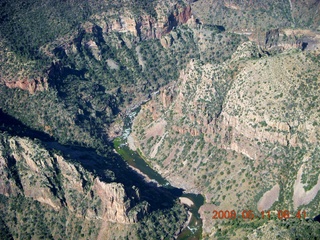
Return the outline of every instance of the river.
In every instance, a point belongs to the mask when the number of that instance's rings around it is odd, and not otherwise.
[[[140,109],[139,108],[127,115],[124,120],[124,127],[122,136],[118,137],[114,141],[115,150],[119,153],[126,162],[135,169],[137,169],[151,180],[156,182],[160,185],[166,188],[171,189],[175,188],[165,179],[161,175],[151,168],[147,162],[135,151],[132,151],[128,146],[127,139],[130,134],[131,130],[132,122],[134,118]],[[204,198],[201,194],[186,193],[182,193],[181,197],[187,198],[193,202],[193,205],[188,207],[189,211],[192,215],[191,219],[187,227],[179,234],[178,238],[179,240],[194,239],[201,239],[202,231],[202,221],[198,212],[200,207],[204,204]]]

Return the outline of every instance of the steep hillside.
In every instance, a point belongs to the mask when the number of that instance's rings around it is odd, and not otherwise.
[[[318,125],[319,111],[318,91],[319,87],[319,52],[304,52],[292,50],[271,57],[253,58],[257,49],[252,42],[243,44],[234,55],[232,59],[220,64],[202,64],[198,61],[192,60],[185,71],[181,72],[179,80],[161,89],[158,95],[154,95],[152,100],[143,106],[133,125],[135,144],[149,160],[151,164],[174,184],[193,192],[204,193],[208,204],[203,208],[204,225],[206,233],[212,233],[215,222],[211,219],[213,210],[236,210],[239,214],[243,210],[249,208],[257,213],[262,210],[277,209],[288,209],[292,212],[302,209],[307,211],[309,217],[315,217],[319,214],[318,197],[319,185],[318,152],[319,130]]]
[[[272,228],[289,239],[300,239],[302,230],[309,229],[310,237],[317,236],[318,223],[301,221],[296,219],[281,221],[275,217],[269,221],[260,218],[249,222],[212,219],[213,210],[236,210],[239,217],[244,209],[252,210],[257,217],[263,211],[290,210],[293,216],[300,210],[306,212],[309,219],[319,215],[319,95],[320,2],[316,0],[299,1],[199,0],[86,1],[32,0],[16,1],[2,0],[0,7],[0,238],[11,239],[31,238],[76,239],[165,239],[177,237],[187,222],[186,209],[177,201],[183,190],[204,195],[207,202],[200,209],[203,222],[203,237],[214,238],[222,237],[275,238]],[[130,146],[143,156],[149,164],[179,189],[165,188],[149,182],[131,168],[115,151],[111,140],[122,134],[125,117],[140,106],[141,110],[133,123]]]
[[[285,28],[289,27],[298,28],[306,28],[318,29],[320,20],[318,12],[320,6],[320,2],[316,0],[299,1],[287,0],[269,0],[265,1],[237,0],[225,0],[221,1],[217,0],[198,0],[193,3],[192,6],[195,16],[205,23],[210,24],[214,24],[223,26],[227,29],[249,31],[253,31],[257,29],[262,29],[267,30],[271,28]]]
[[[177,69],[182,69],[186,61],[182,56],[195,54],[195,47],[190,48],[184,43],[193,41],[193,36],[189,34],[188,28],[176,29],[191,18],[191,9],[186,3],[169,1],[164,2],[146,1],[142,8],[132,1],[97,1],[74,2],[30,1],[18,2],[2,1],[1,5],[0,64],[0,112],[2,144],[1,217],[1,234],[15,238],[23,236],[35,238],[93,238],[108,239],[130,236],[134,238],[152,236],[171,237],[178,234],[187,219],[185,209],[176,202],[178,194],[147,183],[113,152],[109,139],[122,131],[121,117],[133,106],[148,98],[149,94],[178,76]],[[160,39],[172,30],[176,30],[170,41],[171,49],[164,48]],[[36,219],[40,215],[46,216],[42,226],[23,218],[24,214]],[[171,228],[165,228],[169,221]],[[118,16],[119,8],[123,14]],[[6,209],[11,204],[12,208]]]
[[[110,240],[121,236],[141,236],[137,232],[150,235],[153,231],[164,236],[172,236],[181,229],[186,219],[186,213],[182,206],[177,204],[177,196],[168,190],[161,189],[149,184],[122,161],[117,155],[105,157],[97,154],[94,150],[78,147],[61,145],[55,142],[51,142],[49,137],[44,141],[40,141],[46,136],[29,129],[1,113],[0,167],[1,176],[0,185],[0,216],[5,226],[0,232],[1,236],[7,235],[17,239],[30,237],[32,238],[63,239],[67,237],[71,239],[95,238],[104,239],[107,235]],[[173,224],[170,230],[166,229],[165,224],[159,217],[165,214],[169,218],[166,220]],[[4,131],[8,122],[3,119],[9,120],[16,130]],[[22,135],[33,136],[33,140]],[[153,224],[157,226],[157,230],[153,230]],[[40,216],[45,219],[40,221]]]
[[[118,114],[148,98],[149,94],[170,81],[178,77],[177,72],[182,69],[186,62],[185,56],[196,56],[196,49],[192,36],[186,28],[176,30],[170,41],[172,48],[166,49],[161,44],[160,38],[178,26],[187,22],[191,17],[190,7],[183,4],[167,2],[155,3],[153,9],[155,16],[142,9],[137,10],[130,3],[122,5],[123,15],[118,16],[113,12],[120,7],[116,5],[106,11],[107,5],[98,10],[92,10],[89,16],[80,19],[74,18],[78,28],[68,27],[73,29],[69,31],[63,31],[62,27],[69,26],[63,24],[50,31],[57,31],[56,38],[52,39],[41,38],[47,32],[28,32],[34,38],[45,39],[41,42],[34,46],[37,50],[39,56],[24,54],[24,50],[18,45],[30,46],[23,43],[25,38],[17,38],[11,39],[13,32],[12,25],[21,18],[30,28],[35,27],[33,21],[28,21],[29,17],[25,16],[21,9],[17,10],[18,20],[3,9],[3,18],[8,19],[1,22],[4,29],[0,37],[1,85],[1,106],[5,112],[19,119],[29,126],[48,133],[63,142],[81,142],[96,148],[100,142],[117,133],[121,126],[109,131],[110,125]],[[50,25],[57,21],[66,20],[54,15]],[[59,5],[48,8],[57,11],[63,6]],[[14,8],[11,3],[4,3],[10,10]],[[31,5],[32,11],[36,11],[36,5]],[[23,31],[29,28],[18,28]],[[69,11],[79,11],[73,8]],[[28,108],[28,114],[24,113]]]

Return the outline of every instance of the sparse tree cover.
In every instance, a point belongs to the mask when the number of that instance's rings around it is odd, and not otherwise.
[[[122,228],[118,223],[110,224],[110,232],[118,233],[114,239],[172,239],[180,232],[187,219],[187,209],[180,204],[168,189],[154,186],[137,177],[113,150],[123,143],[111,140],[121,134],[126,114],[136,107],[147,101],[133,122],[133,136],[139,154],[147,159],[148,163],[171,181],[172,185],[205,195],[206,207],[217,207],[224,211],[249,209],[258,216],[258,203],[277,185],[280,189],[271,208],[280,209],[306,209],[310,217],[307,221],[294,218],[283,220],[273,218],[269,220],[258,218],[251,221],[212,220],[212,212],[203,209],[203,238],[229,239],[258,239],[271,235],[275,238],[300,239],[313,239],[319,236],[319,223],[312,220],[319,211],[319,193],[306,203],[296,197],[298,171],[302,169],[300,191],[313,192],[318,182],[320,170],[319,139],[319,69],[320,63],[319,44],[319,1],[264,1],[232,0],[228,1],[208,0],[189,1],[179,0],[122,0],[118,1],[82,0],[2,0],[0,4],[0,156],[0,172],[6,181],[0,183],[0,191],[19,193],[8,197],[0,194],[0,239],[93,239],[104,235],[100,219],[85,219],[85,214],[96,216],[101,200],[88,201],[91,196],[89,176],[100,177],[102,182],[123,183],[128,200],[124,205],[132,204],[128,215],[139,214],[138,223]],[[59,211],[30,197],[25,197],[24,178],[36,186],[38,177],[26,173],[31,160],[41,162],[45,151],[49,156],[62,155],[82,176],[81,186],[86,193],[84,198],[74,190],[66,191],[62,183],[65,179],[56,164],[39,170],[45,172],[46,180],[42,182],[63,206]],[[21,144],[13,144],[15,136],[32,142],[34,149],[41,149],[33,155]],[[82,218],[67,207],[79,203]],[[131,154],[119,150],[122,157],[130,158]],[[69,203],[64,199],[67,195],[72,197]]]

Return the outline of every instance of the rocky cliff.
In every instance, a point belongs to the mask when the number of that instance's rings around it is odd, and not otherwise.
[[[317,154],[315,153],[319,139],[318,116],[317,107],[319,103],[316,91],[319,81],[319,71],[318,64],[319,52],[315,51],[305,52],[292,50],[270,57],[256,58],[254,52],[258,50],[254,43],[244,43],[237,50],[231,60],[219,65],[202,64],[197,61],[191,61],[186,70],[181,72],[179,80],[161,89],[159,93],[143,107],[133,125],[134,132],[132,136],[136,140],[135,144],[152,163],[154,167],[167,177],[172,183],[194,192],[201,192],[205,194],[207,203],[213,204],[204,207],[202,214],[205,219],[205,230],[209,233],[212,226],[211,215],[204,213],[210,209],[242,209],[249,205],[253,209],[272,209],[276,206],[285,206],[293,211],[297,211],[296,198],[306,198],[308,203],[298,205],[307,208],[313,217],[317,215],[316,206],[315,193],[318,186]],[[302,165],[301,158],[305,158],[314,167],[305,169],[305,188],[298,194],[294,183],[299,177],[298,171]],[[280,197],[282,202],[277,202]],[[285,176],[280,174],[287,172]]]
[[[1,169],[0,194],[10,197],[21,195],[40,202],[49,206],[56,211],[66,208],[80,218],[87,219],[100,219],[103,221],[108,221],[126,224],[135,223],[148,212],[148,204],[142,205],[140,210],[131,211],[135,203],[139,202],[139,190],[137,189],[134,196],[129,196],[121,183],[106,183],[89,173],[80,166],[72,164],[64,159],[61,155],[53,153],[45,149],[44,147],[29,139],[7,136],[1,133]]]
[[[43,91],[48,90],[48,76],[40,72],[35,65],[34,61],[30,61],[21,63],[19,57],[12,52],[8,46],[8,42],[1,38],[0,39],[0,63],[1,67],[0,80],[0,84],[7,86],[9,88],[18,88],[27,91],[33,95],[36,91]]]
[[[142,236],[146,238],[172,237],[183,224],[185,211],[175,203],[176,196],[171,192],[147,183],[136,174],[114,153],[111,139],[121,134],[125,114],[143,104],[133,126],[134,144],[155,168],[174,185],[205,196],[206,204],[200,209],[204,223],[204,235],[213,236],[227,230],[212,220],[212,210],[237,210],[238,214],[244,209],[251,208],[257,215],[262,210],[287,209],[294,211],[305,208],[312,217],[317,215],[319,195],[319,126],[318,122],[319,94],[319,1],[262,1],[212,0],[182,1],[169,0],[113,1],[55,1],[33,0],[32,2],[3,0],[0,10],[0,123],[3,115],[11,116],[4,126],[0,124],[1,134],[0,183],[0,229],[18,239],[26,232],[29,238],[35,236],[45,238],[112,238],[114,233],[122,233],[114,238]],[[256,229],[252,237],[268,228],[258,228],[262,223],[254,221],[250,226]],[[41,216],[46,220],[41,226],[35,220]],[[17,118],[24,127],[16,126]],[[40,235],[47,232],[52,235]]]
[[[85,142],[93,147],[104,144],[98,143],[101,139],[106,140],[118,135],[121,131],[123,113],[148,99],[151,93],[157,91],[159,87],[178,77],[178,69],[183,68],[187,61],[186,56],[196,56],[197,52],[193,34],[185,23],[192,19],[190,6],[181,2],[171,1],[162,1],[152,6],[154,14],[149,11],[125,5],[118,8],[122,9],[121,14],[111,8],[107,11],[98,10],[87,17],[74,28],[66,33],[57,33],[58,38],[37,45],[37,55],[22,53],[12,45],[17,44],[6,39],[0,39],[0,58],[2,71],[0,76],[1,106],[5,111],[33,128],[47,133],[63,142]],[[42,36],[43,32],[28,32],[32,35]],[[7,101],[8,96],[14,96],[11,101]],[[22,103],[26,106],[14,108]],[[60,25],[54,31],[61,29]],[[28,114],[23,113],[27,109]],[[23,92],[19,89],[28,90]],[[30,97],[29,93],[35,96]],[[10,36],[11,32],[7,29]]]
[[[192,6],[195,16],[208,24],[215,24],[224,26],[228,29],[239,30],[243,30],[244,32],[253,31],[256,29],[262,29],[267,30],[271,28],[286,28],[290,27],[301,28],[311,28],[315,31],[318,27],[320,18],[317,14],[320,6],[318,1],[314,0],[302,1],[275,1],[271,0],[265,1],[249,1],[227,0],[223,1],[213,0],[208,1],[200,0],[193,3]]]
[[[180,231],[186,220],[186,210],[175,201],[177,192],[157,187],[152,183],[148,183],[143,177],[134,171],[116,154],[107,150],[99,154],[94,150],[85,147],[60,144],[48,135],[31,129],[15,119],[0,111],[0,221],[4,223],[0,230],[0,237],[5,238],[20,238],[21,235],[33,238],[41,237],[46,238],[71,238],[112,239],[131,235],[134,239],[141,234],[152,234],[156,232],[165,236],[172,236],[175,232]],[[167,229],[164,221],[160,218],[163,213],[167,215],[174,227]],[[38,216],[43,216],[41,222]],[[33,219],[37,219],[36,224]]]
[[[177,4],[169,8],[163,4],[159,4],[156,8],[157,17],[155,17],[148,15],[143,15],[135,18],[132,13],[126,11],[116,19],[111,21],[106,17],[104,22],[100,15],[99,18],[99,24],[105,34],[113,31],[120,32],[128,32],[139,38],[141,40],[160,38],[164,35],[170,32],[171,30],[179,25],[186,23],[191,17],[191,6],[182,6]]]
[[[146,12],[142,12],[138,15],[134,14],[131,8],[123,7],[121,15],[115,15],[112,10],[96,15],[92,15],[89,21],[81,23],[81,29],[76,33],[72,32],[64,36],[41,46],[38,50],[42,54],[46,55],[47,66],[41,66],[42,71],[39,71],[36,61],[27,61],[24,59],[26,67],[19,62],[19,56],[17,56],[7,47],[8,43],[5,39],[0,39],[0,60],[2,65],[7,65],[1,75],[0,83],[4,84],[10,88],[18,88],[29,91],[32,94],[38,91],[43,91],[48,89],[48,78],[52,77],[52,70],[57,71],[50,66],[49,61],[55,62],[63,57],[69,56],[73,53],[79,53],[79,45],[83,44],[96,60],[101,61],[101,43],[107,41],[107,35],[111,33],[125,33],[129,34],[126,39],[122,39],[115,45],[120,48],[122,43],[131,46],[134,42],[155,39],[160,39],[174,28],[187,22],[191,17],[191,7],[187,5],[174,3],[160,3],[155,6],[156,16],[153,16]],[[93,39],[83,40],[84,34],[96,36]],[[15,72],[7,71],[10,65],[14,66]],[[30,71],[30,67],[35,68],[36,72]],[[76,37],[73,41],[69,42],[71,37]],[[49,46],[54,42],[55,47]],[[54,56],[58,54],[58,59]]]
[[[44,91],[48,89],[48,83],[46,78],[39,77],[35,79],[23,79],[15,81],[10,81],[2,80],[5,85],[9,88],[17,88],[28,91],[29,93],[33,94],[37,91]]]

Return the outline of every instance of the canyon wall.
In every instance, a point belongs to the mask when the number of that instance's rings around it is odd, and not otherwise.
[[[63,207],[80,218],[91,219],[98,219],[111,222],[126,224],[130,224],[135,223],[148,212],[148,203],[142,204],[140,209],[136,208],[131,211],[140,198],[138,188],[134,193],[136,194],[129,197],[122,183],[107,183],[89,173],[82,167],[78,165],[67,161],[61,155],[52,153],[30,139],[15,137],[8,137],[1,133],[1,139],[0,170],[1,174],[0,189],[0,194],[10,197],[21,195],[49,206],[56,211],[60,211]]]

